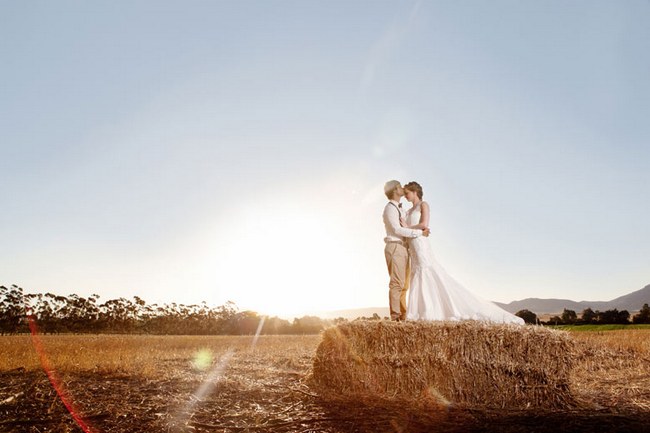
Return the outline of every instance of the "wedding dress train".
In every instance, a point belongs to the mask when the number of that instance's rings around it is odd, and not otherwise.
[[[407,320],[425,320],[429,321],[440,320],[454,321],[465,320],[474,320],[504,323],[525,324],[522,319],[502,309],[495,304],[472,293],[451,277],[435,259],[428,238],[422,236],[409,240],[409,254],[411,262],[411,280],[408,299],[407,314]],[[420,203],[407,213],[407,225],[413,225],[418,224],[420,219]]]

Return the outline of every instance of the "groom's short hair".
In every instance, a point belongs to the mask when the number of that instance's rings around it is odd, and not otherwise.
[[[385,183],[384,190],[385,194],[388,199],[391,200],[396,189],[401,186],[400,182],[396,180],[391,180]]]

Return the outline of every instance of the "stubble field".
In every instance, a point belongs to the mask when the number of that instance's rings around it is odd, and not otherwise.
[[[455,406],[435,409],[387,403],[371,405],[342,399],[336,402],[323,400],[308,384],[313,357],[321,336],[267,336],[253,337],[86,335],[40,336],[40,345],[27,335],[0,337],[0,432],[81,432],[70,411],[79,416],[88,431],[97,432],[465,432],[471,431],[528,432],[650,432],[650,329],[632,329],[615,331],[571,332],[577,343],[574,355],[576,362],[571,379],[571,389],[578,404],[574,407],[560,411],[509,410],[491,411]],[[67,409],[58,393],[69,404]]]

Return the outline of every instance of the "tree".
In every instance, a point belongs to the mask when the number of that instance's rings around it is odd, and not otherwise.
[[[242,335],[254,335],[256,332],[262,320],[262,318],[256,312],[247,310],[238,313],[235,318],[236,324],[237,334]]]
[[[316,334],[323,330],[327,324],[321,318],[314,316],[304,316],[300,318],[294,318],[293,325],[293,332],[296,334]]]
[[[587,324],[591,324],[595,322],[597,318],[597,316],[595,312],[590,308],[587,308],[582,311],[581,316],[581,321]]]
[[[0,335],[11,334],[18,332],[22,322],[25,313],[23,289],[13,284],[10,289],[0,285]]]
[[[597,311],[596,313],[598,317],[598,323],[603,324],[625,324],[629,323],[629,319],[630,313],[626,310],[619,311],[616,309],[601,312]]]
[[[552,316],[547,323],[547,324],[556,325],[563,324],[563,323],[562,319],[559,316],[555,315],[557,316]]]
[[[633,317],[633,323],[638,324],[650,324],[650,308],[648,304],[644,304],[640,311],[634,316]]]
[[[577,320],[577,315],[575,311],[571,310],[569,310],[565,308],[563,311],[561,318],[563,323],[566,324],[574,324]]]
[[[537,315],[534,313],[526,309],[523,309],[514,314],[523,319],[525,323],[530,324],[536,324],[537,322]]]
[[[629,322],[630,314],[627,310],[623,310],[619,312],[617,318],[617,323],[620,324],[628,324]]]
[[[168,304],[159,305],[155,304],[148,305],[142,298],[134,296],[132,300],[124,298],[112,299],[101,304],[97,303],[98,295],[94,294],[86,298],[75,294],[66,297],[50,293],[40,294],[24,294],[22,288],[14,285],[10,287],[0,286],[0,335],[29,331],[27,315],[35,321],[40,333],[72,332],[77,333],[97,332],[120,333],[143,333],[177,335],[230,335],[253,334],[259,329],[263,334],[315,334],[333,323],[311,315],[295,319],[293,323],[276,317],[269,318],[260,316],[255,311],[239,311],[233,301],[211,309],[204,301],[200,305]],[[373,319],[380,319],[377,314]]]
[[[275,317],[268,317],[265,322],[262,331],[263,334],[276,334],[274,335],[283,334],[291,334],[291,324],[288,320]]]

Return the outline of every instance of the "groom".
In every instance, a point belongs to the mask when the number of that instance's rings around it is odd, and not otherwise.
[[[408,288],[409,267],[408,246],[406,239],[429,235],[430,229],[422,230],[403,228],[400,224],[400,218],[405,217],[400,200],[405,194],[400,182],[391,179],[384,185],[384,192],[389,201],[384,208],[383,217],[386,232],[385,243],[385,256],[390,278],[389,287],[389,300],[391,320],[402,321],[406,319],[406,295]]]

